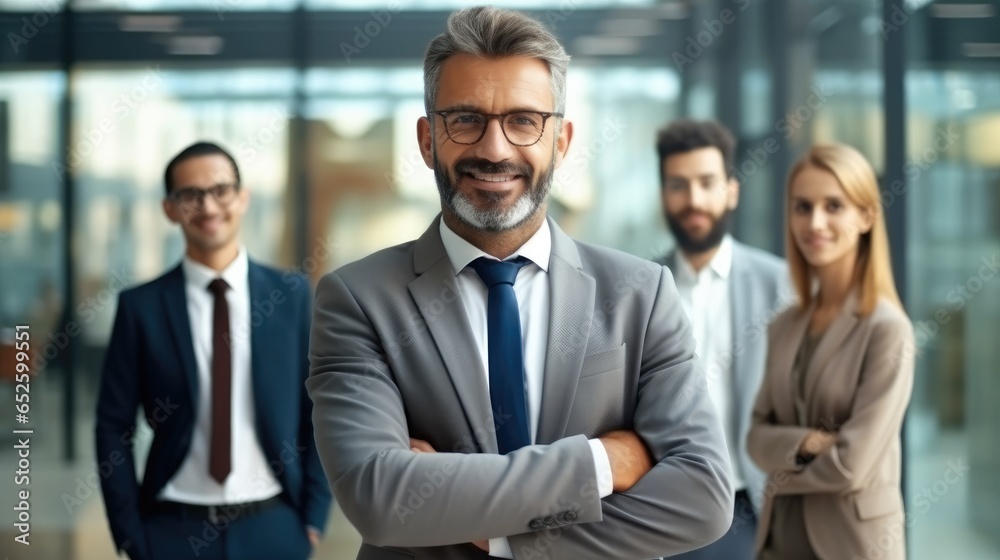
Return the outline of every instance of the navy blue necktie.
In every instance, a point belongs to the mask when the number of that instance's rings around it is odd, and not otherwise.
[[[519,270],[530,261],[523,257],[503,262],[481,257],[470,264],[488,288],[488,358],[490,395],[499,454],[505,454],[531,444],[525,394],[523,354],[519,311],[513,285]]]

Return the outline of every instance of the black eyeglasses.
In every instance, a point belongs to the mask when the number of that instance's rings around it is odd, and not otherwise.
[[[169,199],[180,204],[200,207],[204,205],[204,201],[207,196],[211,196],[220,206],[227,206],[232,203],[239,188],[238,184],[230,183],[221,183],[206,189],[194,187],[183,188],[174,190],[168,195]]]
[[[560,118],[564,117],[562,113],[556,113],[525,111],[520,111],[502,114],[485,114],[468,111],[435,111],[434,113],[442,117],[445,126],[445,130],[450,140],[458,144],[471,145],[481,140],[484,136],[490,120],[496,118],[500,124],[503,133],[508,142],[516,146],[523,147],[532,146],[540,140],[544,132],[547,119],[554,116]]]

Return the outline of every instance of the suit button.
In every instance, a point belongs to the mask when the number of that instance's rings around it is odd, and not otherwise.
[[[577,513],[574,511],[569,511],[564,513],[563,518],[565,522],[567,522],[571,523],[576,521],[578,517]]]
[[[543,520],[544,527],[552,527],[556,525],[556,521],[555,517],[548,517]]]
[[[543,529],[545,526],[542,520],[538,519],[533,519],[529,524],[529,529],[533,531],[537,531]]]

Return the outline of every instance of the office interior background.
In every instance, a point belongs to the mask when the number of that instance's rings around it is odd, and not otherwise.
[[[234,151],[253,201],[243,231],[251,256],[261,261],[318,276],[383,247],[417,237],[439,210],[432,174],[419,159],[414,123],[422,113],[422,53],[428,41],[443,30],[447,13],[468,3],[448,0],[0,0],[0,350],[0,409],[13,412],[12,326],[29,324],[39,358],[32,384],[32,546],[14,544],[11,419],[2,414],[0,557],[99,560],[115,558],[98,489],[93,443],[95,393],[119,289],[152,279],[179,261],[183,239],[161,212],[163,167],[170,156],[197,139],[216,140]],[[1000,379],[999,375],[1000,279],[996,279],[1000,242],[1000,2],[909,0],[512,0],[493,3],[534,13],[559,36],[572,56],[567,114],[577,127],[568,162],[557,175],[549,211],[575,237],[652,258],[672,247],[660,212],[655,130],[677,117],[716,118],[732,128],[740,141],[736,166],[743,188],[733,232],[738,239],[780,254],[783,250],[783,188],[788,167],[811,143],[836,140],[857,146],[880,174],[897,281],[916,330],[919,353],[914,391],[904,430],[908,543],[912,560],[1000,558]],[[338,511],[315,558],[352,558],[360,540]]]

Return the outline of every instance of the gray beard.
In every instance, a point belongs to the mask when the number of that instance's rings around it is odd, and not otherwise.
[[[451,180],[447,172],[435,158],[434,174],[442,203],[448,208],[463,222],[480,231],[495,233],[513,230],[527,222],[545,201],[552,185],[555,166],[554,160],[536,184],[531,185],[515,202],[511,207],[505,210],[498,206],[503,199],[501,193],[483,193],[483,197],[493,203],[485,209],[478,208],[467,195],[459,191]]]

